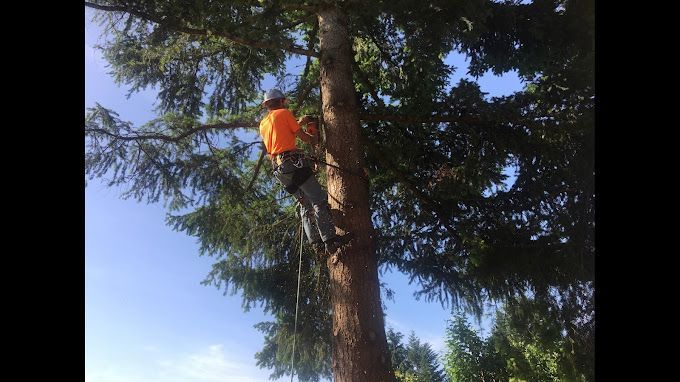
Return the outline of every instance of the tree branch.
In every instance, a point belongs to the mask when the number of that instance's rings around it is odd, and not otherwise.
[[[312,15],[307,15],[301,19],[287,24],[282,26],[281,30],[289,30],[294,28],[303,23],[313,19],[316,16]],[[308,49],[309,51],[313,51],[313,49]]]
[[[460,242],[460,237],[450,225],[447,221],[451,216],[451,213],[443,209],[441,204],[431,198],[412,183],[403,172],[398,169],[382,152],[375,144],[365,139],[364,140],[364,144],[371,149],[372,154],[378,159],[378,161],[393,172],[397,179],[402,184],[415,195],[418,200],[436,217],[453,238],[455,238]]]
[[[301,10],[306,11],[312,13],[316,13],[317,11],[321,9],[321,7],[320,6],[316,6],[300,4],[281,4],[281,8],[285,10]]]
[[[175,143],[189,136],[199,132],[214,129],[225,129],[248,128],[255,128],[259,126],[257,123],[250,121],[243,122],[221,123],[197,126],[182,133],[176,136],[171,136],[157,133],[129,135],[125,136],[112,133],[106,129],[98,128],[86,128],[85,133],[101,133],[112,137],[119,140],[128,141],[153,140],[154,139]]]
[[[383,50],[384,47],[377,41],[374,35],[369,35],[369,38],[377,48],[378,49],[380,53],[380,57],[381,61],[398,69],[402,65],[400,65],[392,60],[392,55],[391,55],[387,53]]]
[[[254,172],[254,174],[251,180],[245,190],[244,193],[246,193],[250,190],[258,176],[266,151],[264,147],[263,146],[256,166]]]
[[[460,117],[449,115],[414,116],[387,115],[373,114],[361,114],[360,119],[364,121],[386,121],[402,123],[454,123],[458,122],[469,123],[477,123],[481,122],[480,120],[471,116]]]
[[[361,83],[366,87],[376,103],[381,107],[385,109],[385,104],[383,100],[379,97],[374,87],[366,75],[361,69],[356,61],[353,61],[354,69],[358,75]]]
[[[311,58],[308,56],[306,60],[305,67],[303,73],[301,77],[301,82],[303,86],[298,92],[296,99],[296,103],[298,108],[303,104],[310,92],[312,88],[317,82],[308,82],[307,79],[311,65]],[[314,40],[310,39],[308,43],[308,49],[311,51],[314,45]],[[318,32],[318,25],[315,25],[310,35],[316,35]]]
[[[144,152],[144,153],[155,166],[162,175],[167,182],[167,183],[172,185],[173,191],[181,197],[193,203],[194,201],[193,199],[186,197],[179,187],[178,188],[177,183],[172,176],[168,171],[168,169],[159,162],[158,158],[150,154],[139,141],[135,142],[140,150]],[[130,190],[126,193],[132,193],[132,190]]]
[[[440,123],[444,122],[453,123],[457,122],[472,123],[478,122],[480,121],[472,117],[458,117],[449,115],[413,116],[386,115],[374,114],[361,114],[359,118],[363,121],[387,121],[405,123]],[[365,86],[376,103],[382,108],[387,108],[384,102],[379,96],[372,83],[356,62],[354,62],[354,69],[358,76],[361,83]]]
[[[392,170],[398,181],[406,187],[428,208],[435,218],[439,220],[452,237],[461,242],[461,238],[450,225],[447,221],[452,215],[450,212],[444,210],[441,204],[431,198],[412,183],[405,174],[401,171],[384,155],[377,145],[364,138],[363,141],[364,145],[368,147],[378,160],[384,166]],[[385,104],[378,96],[375,88],[367,77],[355,61],[355,70],[357,70],[360,79],[369,90],[376,103],[384,108]],[[361,115],[359,119],[366,120],[395,120],[404,119],[411,122],[433,122],[428,120],[423,121],[422,118],[412,117],[369,115]],[[434,117],[428,117],[429,120]]]
[[[141,11],[132,9],[122,6],[101,5],[88,2],[84,2],[85,6],[95,9],[110,12],[124,12],[141,18],[145,20],[150,21],[177,31],[192,35],[210,36],[209,35],[222,37],[239,44],[258,48],[279,50],[280,49],[297,54],[314,57],[320,57],[319,53],[315,51],[305,49],[293,44],[280,44],[276,42],[262,41],[256,41],[250,40],[224,32],[216,32],[204,29],[198,29],[185,26],[175,26],[169,25],[162,17],[151,15]]]

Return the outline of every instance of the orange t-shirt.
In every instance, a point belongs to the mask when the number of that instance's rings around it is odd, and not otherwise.
[[[296,134],[300,127],[293,115],[288,109],[283,108],[281,109],[271,110],[260,123],[259,130],[268,153],[273,156],[282,152],[296,149]]]

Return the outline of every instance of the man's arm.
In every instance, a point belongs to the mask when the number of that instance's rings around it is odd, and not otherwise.
[[[296,131],[296,136],[299,138],[305,143],[315,145],[318,143],[318,135],[314,134],[309,134],[302,127]],[[299,125],[306,125],[309,121],[309,117],[305,115],[297,121]]]
[[[312,135],[308,133],[301,128],[297,130],[296,135],[299,138],[304,142],[308,144],[316,145],[318,141],[318,136],[316,135]]]

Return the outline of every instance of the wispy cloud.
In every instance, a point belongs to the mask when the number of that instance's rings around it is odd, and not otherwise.
[[[386,325],[386,329],[387,331],[387,327],[390,327],[394,330],[402,333],[408,335],[409,332],[410,334],[410,329],[408,328],[403,324],[401,322],[394,319],[389,316],[386,316],[385,321]]]
[[[267,372],[259,369],[254,365],[254,361],[246,361],[238,358],[241,357],[234,353],[229,354],[225,352],[223,345],[217,344],[192,354],[187,354],[156,361],[154,369],[141,371],[137,373],[131,372],[127,366],[116,370],[110,367],[102,370],[86,370],[85,382],[216,382],[260,382],[266,378]]]
[[[229,381],[232,382],[256,382],[260,378],[254,378],[248,370],[254,368],[252,364],[248,365],[231,359],[224,351],[223,345],[212,345],[205,351],[195,354],[190,355],[176,363],[166,360],[159,363],[162,370],[161,378],[165,381],[176,381],[217,382]]]

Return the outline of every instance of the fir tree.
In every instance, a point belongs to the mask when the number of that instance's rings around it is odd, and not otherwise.
[[[550,291],[581,293],[593,280],[593,137],[594,109],[592,0],[541,0],[526,4],[516,1],[295,1],[273,0],[207,1],[99,1],[85,2],[105,28],[107,40],[100,46],[116,80],[135,90],[158,86],[158,118],[136,127],[110,109],[98,104],[88,109],[85,120],[87,176],[107,178],[109,184],[126,186],[123,196],[149,202],[165,201],[170,213],[167,224],[199,239],[201,254],[215,257],[215,265],[205,282],[242,295],[245,309],[260,303],[276,320],[259,325],[265,336],[265,347],[257,356],[259,365],[272,368],[274,377],[289,373],[293,329],[299,229],[293,203],[275,182],[254,133],[260,115],[261,80],[272,73],[291,96],[295,113],[320,113],[323,133],[321,176],[325,180],[336,227],[356,235],[336,264],[317,259],[305,249],[297,371],[302,382],[333,374],[336,381],[394,381],[380,300],[379,265],[394,266],[422,286],[420,296],[480,313],[484,300],[510,300],[528,292],[543,296]],[[464,80],[452,85],[449,79],[454,70],[444,60],[454,50],[469,56],[471,74],[517,72],[526,83],[525,90],[508,96],[487,98],[476,83]],[[517,167],[518,175],[513,187],[504,189],[504,168]],[[287,73],[286,64],[293,56],[306,59],[299,73]],[[554,308],[573,316],[579,305],[554,303]]]
[[[413,331],[409,336],[407,345],[402,343],[403,334],[396,332],[389,328],[387,332],[388,346],[392,357],[391,360],[398,380],[402,382],[443,382],[447,381],[445,374],[441,369],[437,354],[432,349],[428,343],[420,341]]]

